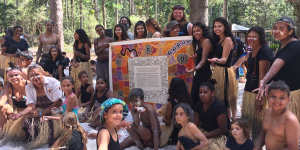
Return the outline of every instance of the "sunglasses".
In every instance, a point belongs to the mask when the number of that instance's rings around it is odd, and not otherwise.
[[[173,8],[173,10],[179,10],[177,9],[181,10],[185,10],[185,8],[181,5],[175,5]]]

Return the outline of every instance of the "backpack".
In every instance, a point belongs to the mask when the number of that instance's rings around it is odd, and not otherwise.
[[[242,41],[241,40],[239,37],[234,37],[234,47],[232,51],[232,55],[231,66],[235,64],[240,57],[246,52],[246,46],[244,42]]]

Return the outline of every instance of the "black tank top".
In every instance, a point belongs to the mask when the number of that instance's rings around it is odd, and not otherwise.
[[[85,55],[86,55],[85,47],[84,46],[85,43],[84,42],[81,48],[79,48],[76,46],[75,45],[75,50]],[[77,56],[76,58],[75,56],[75,60],[78,62],[88,62],[88,60],[84,59],[81,58]]]
[[[111,133],[108,134],[110,134],[110,138],[108,146],[108,150],[121,150],[118,138],[118,135],[117,137],[117,141],[114,141],[111,135]],[[105,127],[101,127],[98,132],[97,134],[97,138],[98,140],[98,136],[100,132],[102,129],[107,129]],[[96,141],[97,145],[97,150],[99,148],[99,144],[97,139]],[[116,129],[115,132],[117,133]]]
[[[12,87],[12,94],[11,98],[14,106],[16,106],[18,108],[26,108],[27,107],[26,104],[26,96],[23,96],[22,99],[18,100],[17,101],[16,97],[13,95],[14,91]]]
[[[80,87],[81,93],[81,102],[84,103],[88,102],[90,99],[92,94],[88,92],[87,93],[87,89],[90,85],[91,84],[87,84],[85,85]]]
[[[214,50],[214,57],[218,58],[222,58],[223,51],[222,42],[216,46]],[[230,67],[231,66],[232,52],[233,51],[231,51],[227,59],[227,62],[224,64],[217,64],[217,65],[226,67]]]
[[[202,75],[200,76],[204,76],[204,74],[206,78],[211,76],[212,73],[210,68],[210,64],[207,60],[205,63],[201,68],[202,69],[197,70],[196,73],[197,74],[201,75],[200,74]],[[195,66],[196,65],[200,62],[202,58],[202,54],[203,50],[202,47],[199,47],[195,52],[197,55],[195,62]]]
[[[182,25],[180,25],[180,36],[184,36],[188,35],[188,31],[187,28],[189,23],[188,22]]]
[[[96,101],[101,104],[102,103],[109,98],[107,95],[108,89],[107,89],[102,96],[98,98],[97,95],[97,90],[95,93],[94,97],[94,101]]]

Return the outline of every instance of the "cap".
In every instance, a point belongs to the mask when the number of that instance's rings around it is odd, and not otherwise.
[[[282,22],[286,23],[293,29],[297,28],[295,26],[295,25],[294,21],[289,17],[284,16],[280,18],[275,22],[277,23],[278,22]]]
[[[166,27],[166,31],[169,32],[176,26],[181,24],[178,23],[178,21],[174,20],[173,20],[169,22]]]

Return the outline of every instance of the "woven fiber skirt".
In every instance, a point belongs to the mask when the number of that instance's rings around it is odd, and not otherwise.
[[[262,110],[260,111],[256,108],[255,101],[256,103],[256,98],[257,94],[252,92],[244,91],[243,97],[242,110],[242,118],[247,119],[249,124],[249,129],[250,127],[252,139],[254,139],[258,136],[260,131],[262,128],[262,123],[264,112],[264,110],[268,107],[267,104],[266,99],[263,99],[263,101]]]
[[[237,83],[235,72],[233,68],[227,68],[228,72],[228,77],[227,94],[227,98],[232,112],[236,112],[237,107],[237,103],[238,85],[238,81]],[[218,100],[224,100],[225,76],[225,67],[217,66],[213,66],[212,72],[213,70],[212,78],[216,80],[215,91],[215,95]]]

